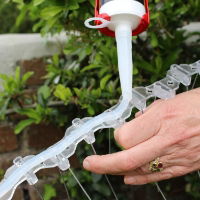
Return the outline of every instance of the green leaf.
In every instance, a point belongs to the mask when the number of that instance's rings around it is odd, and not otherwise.
[[[89,0],[90,4],[94,7],[95,7],[95,1],[93,0]]]
[[[158,39],[155,33],[153,32],[152,31],[151,38],[151,44],[153,48],[154,46],[154,48],[158,46]]]
[[[70,88],[63,87],[65,86],[60,84],[58,85],[57,85],[55,90],[54,92],[54,96],[55,96],[65,102],[67,102],[70,98],[70,97],[74,96],[73,95],[70,89]]]
[[[29,8],[28,5],[24,4],[23,5],[22,3],[20,12],[15,21],[14,29],[17,29],[19,26],[20,28],[20,26],[23,22],[27,14]]]
[[[93,64],[92,64],[90,65],[89,65],[85,67],[80,71],[82,72],[89,71],[93,69],[97,69],[101,67],[101,66]]]
[[[35,73],[33,72],[28,72],[24,74],[22,78],[22,84],[26,84],[27,80]]]
[[[51,92],[50,88],[46,85],[42,86],[41,86],[38,91],[38,94],[43,96],[44,99],[48,99],[49,98],[51,94]]]
[[[94,108],[90,105],[87,106],[87,110],[89,114],[89,115],[93,116],[95,113],[95,112]]]
[[[0,168],[0,179],[3,179],[5,172],[4,170]]]
[[[10,102],[10,98],[6,98],[8,99],[4,100],[4,102],[0,109],[0,115],[1,119],[4,119],[6,111]]]
[[[145,61],[146,60],[142,60],[138,62],[140,68],[142,68],[147,71],[153,73],[155,72],[155,68],[152,64]]]
[[[0,74],[0,79],[2,79],[4,81],[8,81],[9,79],[9,77],[5,74]]]
[[[56,53],[52,58],[53,62],[54,65],[58,66],[59,64],[59,57]]]
[[[15,134],[18,134],[22,132],[22,130],[23,130],[27,127],[35,122],[35,120],[33,119],[29,119],[21,121],[16,125],[14,132],[15,130]]]
[[[100,88],[103,89],[105,88],[107,83],[112,76],[113,75],[108,74],[110,75],[106,75],[100,82]]]
[[[23,5],[24,3],[24,1],[22,0],[11,0],[15,3],[19,3],[17,4]]]
[[[155,59],[156,67],[159,72],[162,68],[162,63],[163,65],[162,58],[159,56],[158,55]]]
[[[44,200],[50,200],[54,197],[56,197],[56,191],[54,187],[52,185],[46,184],[44,187]]]
[[[79,97],[81,94],[82,93],[80,89],[78,88],[74,88],[74,90],[75,94]]]
[[[139,72],[137,67],[134,67],[133,70],[133,75],[137,75]]]
[[[15,71],[15,80],[17,83],[20,82],[20,67],[17,67]]]
[[[167,67],[176,62],[176,61],[180,55],[183,50],[181,48],[177,48],[176,50],[170,52],[168,56],[166,57],[165,62],[164,62]]]
[[[18,113],[22,115],[24,115],[34,120],[36,124],[37,122],[37,124],[40,123],[42,121],[42,117],[43,117],[41,113],[42,111],[40,110],[40,106],[41,105],[37,104],[36,109],[29,108],[25,108],[23,109],[17,110],[17,114]]]
[[[95,98],[100,98],[101,94],[101,89],[99,87],[98,89],[94,89],[91,91],[91,95]]]
[[[34,6],[37,6],[43,3],[44,2],[46,1],[44,0],[34,0],[33,3]]]
[[[41,12],[41,17],[45,19],[47,19],[51,18],[55,16],[64,10],[63,6],[49,6],[51,7],[44,8]]]
[[[77,1],[71,0],[73,1],[68,1],[68,9],[71,10],[75,10],[79,8],[79,3],[78,5]]]

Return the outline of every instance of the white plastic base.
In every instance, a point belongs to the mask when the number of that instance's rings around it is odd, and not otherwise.
[[[137,28],[141,20],[145,13],[145,9],[144,5],[137,1],[133,0],[113,0],[103,5],[100,9],[100,14],[106,13],[107,14],[111,17],[111,23],[106,26],[110,29],[110,30],[115,31],[117,25],[126,23],[125,24],[129,23],[129,24],[133,31],[134,30]]]
[[[144,5],[137,1],[133,0],[113,0],[103,5],[100,9],[100,14],[105,13],[112,17],[112,16],[120,14],[129,14],[137,16],[140,18],[145,14],[145,9]]]

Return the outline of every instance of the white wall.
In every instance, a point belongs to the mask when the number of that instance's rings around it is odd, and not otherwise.
[[[46,56],[50,56],[54,54],[59,53],[61,52],[61,48],[66,41],[67,40],[67,36],[63,33],[64,34],[57,35],[53,37],[43,38],[38,34],[10,34],[0,35],[0,73],[4,73],[9,74],[14,70],[17,61],[43,57]]]

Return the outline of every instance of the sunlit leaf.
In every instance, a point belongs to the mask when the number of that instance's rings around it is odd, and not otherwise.
[[[37,6],[43,3],[44,2],[46,1],[44,0],[34,0],[33,3],[34,6]]]
[[[27,127],[34,123],[36,121],[33,119],[29,119],[21,121],[16,125],[16,126],[14,130],[15,132],[15,134],[19,134],[20,133]]]

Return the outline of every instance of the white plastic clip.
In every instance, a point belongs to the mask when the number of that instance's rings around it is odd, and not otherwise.
[[[146,88],[144,87],[137,87],[139,88],[135,88],[132,90],[133,100],[132,100],[134,105],[138,110],[143,111],[146,109],[146,101],[149,95],[148,93],[147,95]]]
[[[87,142],[85,143],[91,144],[95,143],[96,139],[95,138],[94,132],[91,132],[91,134],[90,132],[84,140]]]
[[[112,126],[114,127],[112,128],[117,129],[121,127],[125,124],[125,120],[120,118],[118,120],[117,118],[117,123]]]
[[[33,185],[37,183],[38,182],[38,178],[37,177],[33,172],[30,172],[25,175],[26,179],[29,184],[29,185]],[[19,157],[15,158],[13,162],[16,167],[21,167],[24,163],[24,159],[22,157]]]
[[[175,97],[175,90],[169,89],[171,88],[166,88],[159,84],[159,81],[158,83],[154,85],[154,91],[153,91],[155,96],[161,99],[166,99],[164,100],[169,99],[170,99],[174,97]]]
[[[56,156],[57,160],[58,168],[59,166],[60,170],[65,171],[70,168],[70,164],[68,158],[65,157],[61,154],[60,154]]]
[[[200,76],[200,60],[192,64],[191,65],[192,69],[196,71],[197,74],[198,72]]]
[[[84,23],[86,27],[93,29],[98,29],[107,27],[111,22],[106,20],[102,18],[96,17],[92,17],[94,18],[90,18],[85,21],[85,23]],[[93,21],[100,21],[103,23],[99,25],[93,25],[89,24]]]
[[[170,76],[174,77],[177,81],[182,83],[183,85],[188,86],[191,84],[191,76],[190,76],[186,73],[178,68],[178,65],[174,64],[174,66],[173,64],[167,74]]]
[[[83,124],[83,121],[79,118],[77,118],[73,120],[72,123],[74,127],[78,127]]]

